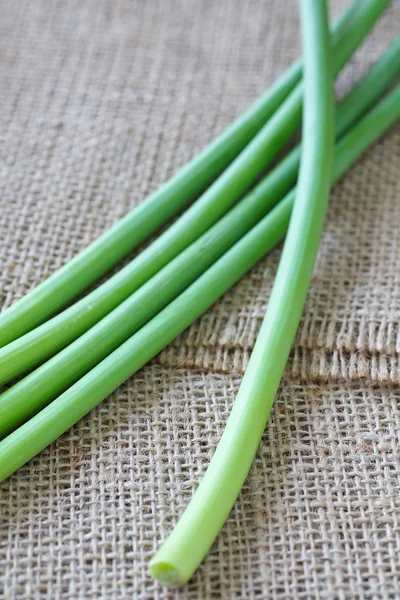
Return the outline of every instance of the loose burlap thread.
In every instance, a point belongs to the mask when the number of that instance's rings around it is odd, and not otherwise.
[[[400,129],[397,125],[359,161],[333,190],[326,227],[301,327],[269,422],[248,479],[223,530],[195,577],[184,588],[168,590],[152,581],[145,565],[191,498],[221,436],[262,319],[279,258],[278,248],[262,261],[193,326],[72,429],[0,486],[0,596],[9,599],[186,599],[388,599],[400,597],[400,391],[400,234]],[[207,0],[19,1],[5,0],[0,21],[0,205],[0,302],[4,309],[64,263],[163,182],[248,106],[299,55],[300,41],[295,0],[226,0],[216,3]],[[336,94],[342,96],[386,48],[399,29],[400,3],[396,0],[339,79]],[[330,2],[334,17],[345,7],[346,1]]]

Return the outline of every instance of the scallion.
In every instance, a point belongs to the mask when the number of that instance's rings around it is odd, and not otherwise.
[[[300,0],[304,70],[304,110],[302,151],[298,185],[289,227],[280,262],[263,323],[236,399],[218,447],[196,492],[174,529],[150,563],[150,571],[154,577],[165,583],[187,582],[211,546],[228,515],[246,478],[257,449],[291,349],[300,320],[307,293],[322,232],[330,188],[334,140],[334,100],[326,0]]]
[[[89,329],[145,283],[218,220],[232,205],[269,162],[300,121],[302,88],[299,84],[275,114],[217,181],[207,191],[179,220],[124,268],[105,283],[69,308],[52,319],[4,347],[0,349],[0,384],[4,383],[34,367],[55,354]],[[347,37],[341,38],[336,46],[337,56],[334,70],[339,71],[381,12],[386,1],[369,0],[364,3],[357,3],[351,19],[345,20]],[[297,169],[292,167],[286,170],[281,193],[288,191],[295,181]],[[350,115],[351,104],[345,111]]]
[[[96,280],[170,218],[189,203],[199,192],[212,182],[243,149],[258,132],[287,97],[301,78],[301,64],[299,60],[253,105],[226,130],[155,193],[133,210],[68,263],[0,315],[0,348],[32,329],[52,315]],[[332,28],[332,39],[344,61],[353,53],[353,39],[358,31],[363,38],[391,0],[366,0],[367,6],[360,7],[361,2],[355,2],[344,14]]]
[[[164,348],[202,314],[252,267],[259,260],[284,237],[289,221],[295,192],[291,193],[189,287],[134,335],[65,392],[35,416],[0,442],[0,481],[7,477],[56,439]],[[372,143],[400,118],[400,85],[362,119],[339,143],[335,155],[333,181],[339,179],[343,174]],[[260,426],[260,419],[256,415],[256,426]]]
[[[271,209],[287,190],[287,181],[294,182],[300,158],[300,146],[297,146],[261,183],[224,217],[131,296],[82,336],[58,354],[0,395],[0,436],[4,435],[33,415],[47,403],[65,390],[142,326],[181,292]],[[345,130],[355,122],[393,80],[400,70],[400,35],[380,59],[338,105],[336,119],[336,135],[339,139]],[[4,362],[0,362],[0,371],[5,375]],[[15,365],[10,357],[10,364]]]

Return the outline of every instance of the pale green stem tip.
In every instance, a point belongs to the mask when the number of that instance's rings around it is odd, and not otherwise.
[[[177,584],[182,583],[177,570],[173,566],[169,564],[164,562],[154,561],[150,561],[149,566],[149,570],[152,577],[161,583],[166,585]]]

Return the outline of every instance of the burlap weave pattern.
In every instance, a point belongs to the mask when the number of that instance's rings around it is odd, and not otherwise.
[[[219,538],[193,580],[182,589],[168,590],[151,581],[145,565],[190,498],[218,443],[259,328],[279,258],[279,249],[271,253],[212,309],[162,353],[70,431],[0,486],[0,596],[9,599],[234,599],[388,599],[400,597],[400,393],[397,386],[400,380],[400,201],[400,130],[398,125],[367,153],[333,190],[325,232],[303,320],[285,377],[250,476]],[[4,1],[0,23],[0,230],[0,303],[5,308],[65,262],[164,181],[239,114],[300,53],[296,0],[197,0]],[[345,93],[396,36],[400,21],[400,1],[396,0],[338,81],[338,97]],[[331,1],[331,13],[336,16],[347,2]]]

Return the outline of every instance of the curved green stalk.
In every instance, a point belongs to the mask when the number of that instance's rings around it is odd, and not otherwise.
[[[301,79],[302,71],[301,61],[297,62],[238,119],[156,192],[134,209],[69,262],[4,312],[0,317],[0,347],[12,341],[35,327],[57,311],[105,273],[124,256],[136,247],[192,200],[200,192],[211,183],[244,148],[274,113]],[[354,34],[353,20],[367,18],[367,23],[363,30],[365,35],[379,16],[374,6],[358,16],[358,4],[356,1],[332,27],[332,39],[335,44],[350,32]],[[342,41],[344,52],[347,48]]]
[[[236,399],[221,440],[199,487],[175,528],[150,563],[150,572],[163,583],[187,581],[201,562],[217,536],[239,493],[252,463],[285,367],[301,317],[322,233],[330,189],[334,134],[333,122],[334,100],[326,1],[322,0],[300,0],[304,70],[304,115],[302,151],[298,185],[288,231],[276,277],[263,323]]]
[[[127,254],[136,247],[190,202],[220,174],[251,140],[286,98],[301,78],[301,63],[297,62],[253,105],[226,130],[160,188],[66,264],[0,315],[0,348],[29,331],[51,316],[98,279]]]
[[[274,209],[187,289],[140,330],[81,379],[34,417],[0,442],[0,482],[6,478],[55,440],[164,348],[202,314],[284,237],[289,221],[294,199],[293,190]],[[400,85],[380,103],[338,144],[335,154],[333,181],[337,181],[365,150],[400,118]],[[263,424],[259,417],[250,437],[257,436],[259,429],[264,430]]]
[[[371,66],[367,73],[337,105],[335,131],[336,138],[341,137],[372,105],[376,100],[392,83],[400,73],[400,35],[398,35],[389,46],[387,50],[379,59],[375,64]]]
[[[101,287],[66,311],[0,350],[0,385],[9,381],[47,359],[91,327],[135,291],[137,285],[132,287],[138,262],[133,262]],[[377,98],[400,71],[400,35],[381,58],[338,106],[337,115],[336,134],[339,138],[349,127]],[[268,195],[266,210],[281,198],[295,183],[300,157],[300,146],[298,146],[270,174],[256,190],[259,195]],[[115,336],[115,346],[133,333],[134,329],[129,329],[127,324],[126,335],[121,337]],[[43,388],[43,400],[50,397]],[[182,283],[181,290],[188,284]],[[78,377],[85,371],[77,372]],[[63,391],[61,386],[56,393]],[[33,395],[30,402],[34,404]],[[21,396],[20,403],[25,402]],[[221,250],[227,250],[225,245]],[[7,420],[4,414],[4,423]],[[193,279],[199,274],[195,273]]]
[[[84,334],[49,360],[0,395],[0,438],[25,421],[77,380],[144,325],[199,276],[269,211],[291,186],[288,180],[269,177],[226,215],[190,246],[180,254],[129,297]]]
[[[4,435],[29,418],[77,380],[129,337],[172,300],[213,263],[281,199],[295,181],[300,157],[300,144],[249,194],[225,216],[136,292],[77,340],[23,379],[0,395],[0,436]],[[380,59],[342,101],[337,107],[336,136],[340,137],[346,129],[354,123],[394,79],[400,71],[400,35]],[[3,382],[7,371],[2,364]]]

